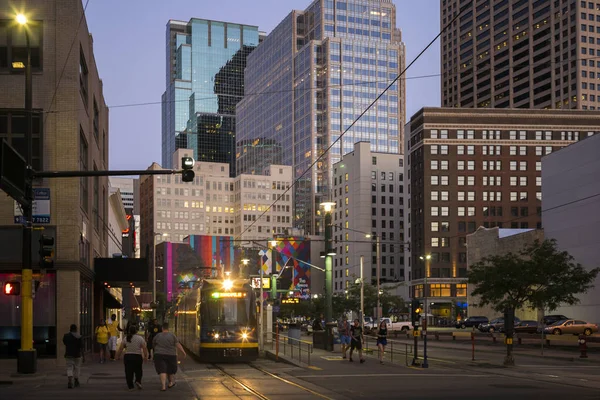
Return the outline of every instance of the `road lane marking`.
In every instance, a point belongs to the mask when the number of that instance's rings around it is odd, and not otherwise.
[[[309,369],[316,370],[321,370],[323,369],[315,366],[308,366]]]
[[[365,377],[452,377],[455,375],[441,374],[399,374],[387,373],[379,374],[376,373],[372,374],[339,374],[317,375],[296,375],[295,378],[319,378],[323,379],[332,378],[342,378]],[[461,374],[456,376],[473,378],[480,377],[491,377],[491,375],[482,375],[478,374],[468,375]]]

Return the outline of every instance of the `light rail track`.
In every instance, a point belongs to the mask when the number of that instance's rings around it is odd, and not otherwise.
[[[333,400],[332,398],[324,395],[302,385],[291,381],[270,372],[262,368],[251,363],[246,363],[246,365],[272,378],[303,391],[317,398],[328,400]],[[241,380],[227,371],[222,365],[216,364],[210,364],[216,369],[220,371],[224,375],[234,382],[247,392],[262,400],[271,400],[271,398],[245,383]]]

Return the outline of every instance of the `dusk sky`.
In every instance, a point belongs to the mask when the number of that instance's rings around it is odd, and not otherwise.
[[[104,87],[105,100],[110,109],[110,169],[146,169],[152,162],[161,160],[161,96],[165,89],[165,27],[169,19],[188,21],[193,17],[259,26],[260,31],[270,32],[292,9],[304,9],[310,4],[311,0],[170,0],[90,0],[86,14],[89,31],[93,35],[95,58]],[[406,60],[407,66],[439,31],[439,0],[395,0],[397,11],[397,26],[402,30],[407,52]],[[407,72],[407,119],[423,106],[440,106],[440,85],[439,40]],[[149,102],[155,104],[126,107],[119,106]],[[437,76],[418,79],[409,78],[426,75]]]

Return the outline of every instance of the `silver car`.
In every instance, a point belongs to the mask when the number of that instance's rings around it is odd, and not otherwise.
[[[589,336],[593,333],[598,332],[598,325],[589,323],[585,321],[579,320],[574,320],[571,319],[567,320],[560,320],[545,328],[545,333],[550,333],[555,335],[568,334],[573,334],[577,335],[584,334]]]

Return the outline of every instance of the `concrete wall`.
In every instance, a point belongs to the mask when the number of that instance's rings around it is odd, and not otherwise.
[[[565,148],[542,159],[542,177],[543,203],[542,220],[546,237],[556,239],[559,248],[570,253],[576,261],[589,270],[600,266],[600,241],[597,236],[600,222],[600,133]],[[556,311],[572,318],[582,319],[589,322],[600,323],[600,276],[595,281],[595,288],[579,296],[581,302],[577,305],[561,307]]]
[[[510,252],[515,253],[519,252],[524,246],[532,243],[536,240],[544,240],[544,232],[540,230],[505,229],[493,228],[488,229],[481,227],[477,231],[467,236],[467,261],[468,269],[472,265],[478,262],[483,258],[489,256],[505,254]],[[482,306],[478,305],[478,297],[472,296],[471,293],[474,289],[473,285],[468,285],[467,291],[468,311],[468,316],[485,316],[491,319],[498,317],[503,317],[502,313],[493,310],[492,305]],[[525,307],[515,311],[515,316],[523,320],[538,320],[542,317],[536,310]]]

